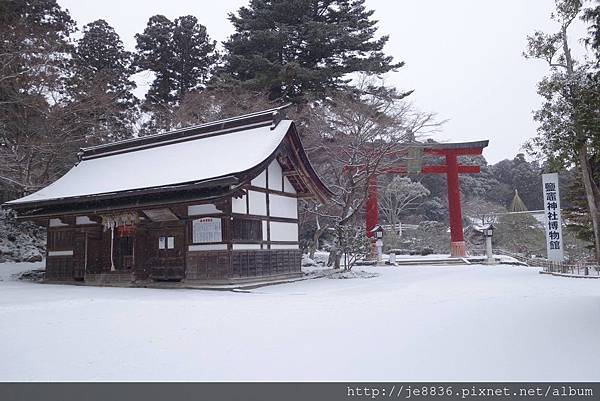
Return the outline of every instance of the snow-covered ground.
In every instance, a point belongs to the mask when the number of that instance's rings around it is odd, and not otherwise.
[[[44,380],[169,380],[222,381],[237,380],[346,381],[403,380],[600,381],[600,340],[600,280],[572,279],[538,274],[537,269],[514,266],[356,267],[371,274],[351,279],[318,278],[288,284],[263,287],[248,292],[111,288],[40,284],[13,280],[16,272],[32,268],[32,264],[0,264],[0,285],[0,380]]]

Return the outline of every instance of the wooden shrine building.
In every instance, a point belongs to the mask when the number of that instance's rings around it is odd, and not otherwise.
[[[4,205],[17,211],[19,218],[34,220],[47,226],[48,238],[45,279],[52,281],[81,281],[94,284],[149,285],[157,281],[174,281],[223,284],[239,281],[283,278],[301,274],[301,253],[298,242],[298,199],[310,197],[324,202],[332,195],[310,165],[293,122],[284,118],[281,108],[200,125],[165,133],[82,149],[78,163],[60,179],[40,191]]]

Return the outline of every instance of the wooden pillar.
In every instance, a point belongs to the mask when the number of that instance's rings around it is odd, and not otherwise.
[[[376,240],[372,231],[379,223],[378,195],[377,190],[377,176],[374,175],[369,178],[368,189],[368,195],[366,209],[366,234],[371,240],[371,259],[375,259],[377,257]]]
[[[371,231],[374,227],[378,225],[379,221],[378,205],[377,182],[377,177],[378,176],[374,175],[369,178],[368,189],[368,196],[366,208],[366,233],[368,237],[372,237],[374,235]]]
[[[114,233],[115,229],[115,224],[114,224],[112,225],[111,226],[111,232],[110,261],[111,264],[110,271],[115,271],[114,256],[114,243],[115,237]]]
[[[449,214],[451,237],[451,257],[465,257],[466,255],[465,244],[463,236],[462,216],[460,196],[459,172],[457,160],[457,155],[454,153],[447,153],[446,155],[447,174],[448,196]]]

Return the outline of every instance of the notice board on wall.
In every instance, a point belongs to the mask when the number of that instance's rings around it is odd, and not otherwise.
[[[206,217],[206,218],[197,219],[193,221],[192,225],[193,243],[213,243],[222,242],[222,233],[221,218]]]

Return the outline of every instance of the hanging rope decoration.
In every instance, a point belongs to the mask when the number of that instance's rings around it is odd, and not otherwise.
[[[121,226],[131,226],[136,225],[139,221],[139,216],[134,212],[130,212],[126,213],[114,214],[106,215],[102,215],[102,224],[105,232],[110,229],[114,229]]]

